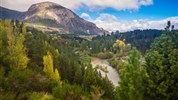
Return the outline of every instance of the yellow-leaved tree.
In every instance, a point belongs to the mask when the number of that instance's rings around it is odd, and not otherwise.
[[[122,53],[123,49],[125,46],[125,45],[124,41],[120,40],[116,40],[116,41],[113,45],[113,47],[117,49],[117,53],[119,49],[119,53]]]
[[[23,34],[15,33],[13,33],[10,21],[8,19],[6,22],[5,20],[5,24],[4,26],[6,30],[4,32],[6,33],[7,39],[7,54],[6,58],[7,57],[5,61],[7,62],[5,63],[8,63],[11,68],[14,69],[14,68],[20,70],[22,70],[26,68],[28,63],[29,59],[27,56],[27,52],[25,51],[27,51],[23,43],[24,43],[25,38]]]
[[[21,31],[22,33],[26,33],[26,26],[24,22],[22,22],[21,27]]]
[[[120,40],[116,40],[116,41],[113,46],[116,47],[120,47],[125,46],[125,45],[124,41]]]
[[[53,60],[52,55],[50,52],[47,52],[47,55],[43,57],[44,70],[43,70],[49,78],[54,80],[58,82],[60,81],[60,77],[59,73],[57,69],[54,70],[53,64]]]

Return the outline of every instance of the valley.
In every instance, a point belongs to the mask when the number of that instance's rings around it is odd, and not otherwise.
[[[94,0],[90,3],[84,0],[72,1],[66,1],[60,0],[55,2],[45,1],[41,2],[37,1],[23,1],[13,0],[18,3],[10,3],[11,1],[8,0],[0,2],[0,100],[177,100],[178,98],[178,25],[178,16],[171,13],[173,5],[176,1],[161,1],[168,5],[166,8],[163,4],[157,5],[158,1],[150,0],[144,0],[116,1],[118,2],[103,0],[102,2]],[[161,7],[161,12],[164,8],[164,12],[159,13],[159,7]],[[157,7],[157,12],[152,10],[152,8]],[[160,19],[161,16],[167,19]],[[151,12],[147,12],[151,9]]]

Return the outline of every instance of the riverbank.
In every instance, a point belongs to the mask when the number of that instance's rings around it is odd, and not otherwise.
[[[105,77],[107,74],[108,79],[113,83],[115,87],[118,86],[118,81],[120,80],[119,75],[115,69],[111,66],[109,64],[107,60],[105,59],[100,59],[95,57],[91,57],[91,63],[94,69],[97,65],[102,66],[102,67],[104,70],[107,66],[107,72],[103,71],[99,69],[97,70],[101,72],[102,77]]]

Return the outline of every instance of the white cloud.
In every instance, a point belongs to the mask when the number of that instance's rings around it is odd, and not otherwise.
[[[140,6],[147,6],[153,4],[153,0],[50,0],[50,2],[54,2],[71,9],[73,10],[81,8],[86,8],[86,6],[91,10],[110,8],[113,8],[117,10],[126,10],[124,9],[133,10],[138,10]],[[14,1],[10,0],[0,0],[0,6],[1,6],[5,7],[22,11],[26,11],[29,7],[31,5],[35,3],[43,2],[47,0],[12,0]]]
[[[79,16],[82,18],[87,20],[91,20],[91,19],[90,15],[86,13],[83,13]]]
[[[161,20],[146,20],[142,19],[129,21],[124,20],[120,20],[115,16],[108,14],[101,14],[98,18],[94,19],[90,19],[92,18],[86,13],[84,13],[80,15],[83,18],[93,22],[98,26],[110,31],[120,30],[121,32],[128,31],[136,29],[164,29],[168,20],[169,20],[174,24],[176,29],[178,29],[178,16],[165,19]],[[139,10],[140,6],[146,6],[151,5],[153,4],[153,0],[50,0],[50,2],[54,2],[73,10],[81,8],[89,8],[89,10],[93,10],[100,9],[112,8],[118,10],[128,10],[131,12],[134,10]],[[14,9],[22,11],[25,11],[33,4],[46,1],[46,0],[4,0],[0,0],[0,6],[6,7],[7,8]]]
[[[94,20],[89,20],[92,21],[94,23],[99,27],[101,27],[105,29],[106,30],[111,31],[109,32],[119,30],[120,32],[131,31],[137,29],[158,29],[160,30],[165,28],[167,24],[167,21],[171,21],[171,24],[174,25],[175,25],[175,29],[178,29],[178,16],[174,17],[172,17],[160,20],[150,20],[146,19],[145,21],[145,19],[133,20],[129,21],[123,20],[113,20],[113,18],[118,18],[116,17],[108,14],[107,16],[111,16],[113,17],[108,17],[108,19],[106,19],[105,15],[104,18],[101,17],[103,17],[102,13],[99,17]],[[110,18],[112,19],[109,19]]]
[[[151,0],[140,0],[139,5],[143,5],[146,6],[152,4],[154,2]]]
[[[109,22],[117,21],[118,20],[116,16],[109,14],[105,14],[107,13],[103,14],[99,14],[101,15],[97,18],[97,20],[101,20]]]

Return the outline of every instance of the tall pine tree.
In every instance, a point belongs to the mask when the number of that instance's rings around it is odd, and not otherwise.
[[[139,65],[141,64],[140,61],[140,56],[139,52],[135,49],[133,49],[130,54],[129,57],[128,61],[126,62],[123,70],[121,71],[120,76],[121,80],[119,81],[119,85],[116,90],[116,99],[119,100],[142,100],[144,96],[145,91],[144,90],[144,82],[143,82],[146,75],[146,73],[143,66]]]

